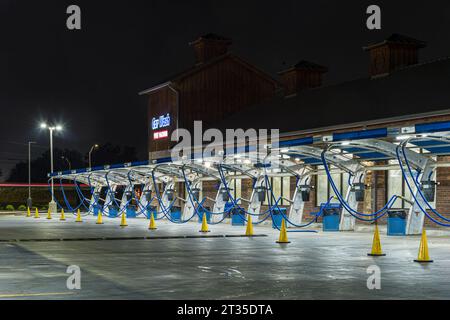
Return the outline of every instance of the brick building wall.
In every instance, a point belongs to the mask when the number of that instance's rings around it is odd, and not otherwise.
[[[450,168],[442,167],[437,169],[436,180],[439,184],[436,187],[436,210],[448,219],[450,219]],[[438,162],[450,161],[450,156],[438,156]],[[427,224],[431,224],[436,225],[426,218]]]

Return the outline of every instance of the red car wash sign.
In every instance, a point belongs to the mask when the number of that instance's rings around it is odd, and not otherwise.
[[[159,130],[169,127],[171,123],[171,118],[169,113],[165,114],[167,115],[162,115],[158,117],[153,117],[151,121],[151,126],[153,133],[153,139],[156,140],[168,138],[168,131],[167,129],[163,130]]]

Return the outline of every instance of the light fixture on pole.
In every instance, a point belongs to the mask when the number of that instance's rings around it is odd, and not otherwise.
[[[40,128],[43,129],[47,129],[49,130],[50,140],[50,170],[51,168],[50,172],[52,173],[54,172],[53,165],[53,132],[56,131],[60,131],[63,129],[61,125],[48,125],[45,123],[41,123]],[[51,179],[51,193],[52,197],[50,202],[49,205],[49,209],[51,213],[56,213],[57,210],[56,203],[54,200],[54,185],[53,176]]]
[[[89,169],[90,168],[92,167],[91,156],[91,155],[94,150],[94,149],[98,149],[99,147],[99,145],[98,144],[94,144],[90,149],[89,153],[88,154]]]
[[[32,205],[31,190],[31,144],[33,144],[36,142],[30,141],[28,143],[28,195],[27,204],[27,208],[31,209]]]

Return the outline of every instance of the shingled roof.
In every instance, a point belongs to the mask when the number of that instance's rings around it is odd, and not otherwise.
[[[168,83],[175,83],[182,80],[190,75],[200,71],[213,65],[225,59],[231,59],[256,73],[272,82],[278,86],[281,85],[267,73],[263,71],[236,55],[232,53],[227,53],[217,57],[210,60],[205,63],[195,65],[181,72],[172,75],[154,85],[147,89],[140,92],[139,91],[139,95],[147,94],[155,89],[160,87]]]
[[[417,48],[423,48],[428,44],[424,41],[419,40],[403,35],[395,33],[394,33],[384,40],[383,41],[368,45],[369,46],[363,47],[364,50],[368,50],[382,45],[389,44],[404,45],[413,46]]]
[[[278,72],[278,74],[282,74],[289,71],[296,69],[297,70],[312,70],[322,72],[327,72],[328,70],[328,68],[324,66],[317,64],[316,63],[304,60],[300,60],[300,61],[291,67],[285,70]]]
[[[442,111],[450,108],[450,57],[434,61],[406,67],[387,76],[378,79],[364,78],[329,86],[306,90],[302,91],[291,97],[277,97],[263,104],[255,105],[229,117],[216,126],[220,129],[233,128],[278,129],[282,132],[289,132],[375,120],[396,117],[401,117],[428,112]]]

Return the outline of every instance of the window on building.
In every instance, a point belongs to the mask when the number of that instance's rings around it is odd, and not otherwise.
[[[233,195],[234,199],[238,199],[241,198],[241,190],[242,186],[241,179],[234,179],[233,182]]]
[[[316,204],[318,207],[322,203],[326,203],[329,198],[328,195],[328,179],[326,175],[325,174],[321,174],[316,176],[317,177],[316,190]]]
[[[326,174],[322,171],[319,175],[316,176],[316,206],[320,206],[321,203],[326,203],[331,196],[336,196],[334,191],[329,182]],[[331,175],[334,183],[340,194],[345,198],[348,191],[349,186],[348,182],[349,178],[349,173],[332,173]],[[337,199],[332,199],[331,202],[333,203],[337,203],[340,201]],[[317,169],[322,170],[325,168],[322,166],[318,166]]]
[[[270,177],[269,180],[273,190],[273,195],[276,199],[272,201],[272,205],[274,205],[276,200],[280,197],[282,197],[282,198],[278,203],[278,205],[285,206],[289,206],[290,202],[284,199],[285,198],[290,199],[290,177]],[[269,204],[269,200],[270,192],[263,203],[264,205],[268,205]]]
[[[414,198],[413,198],[409,189],[406,183],[403,178],[401,169],[393,169],[387,171],[387,201],[394,195],[399,195],[414,202]],[[396,208],[408,208],[412,205],[408,202],[400,199],[396,201],[393,207]],[[408,177],[409,184],[413,190],[416,190],[412,177]],[[390,160],[388,164],[397,164],[397,160]],[[429,203],[435,209],[435,200]],[[435,171],[430,179],[435,180]]]

